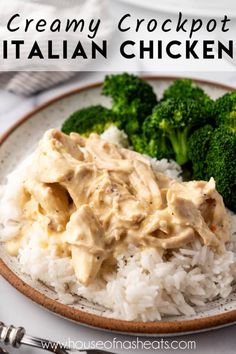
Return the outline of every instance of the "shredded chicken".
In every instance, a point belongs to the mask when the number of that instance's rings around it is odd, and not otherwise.
[[[154,247],[160,250],[171,249],[181,247],[197,238],[204,244],[220,252],[224,249],[224,243],[229,239],[229,222],[222,198],[216,190],[213,178],[208,182],[202,181],[180,182],[171,179],[161,173],[155,172],[147,158],[135,152],[108,143],[95,134],[91,134],[88,139],[74,133],[68,136],[54,129],[45,133],[35,153],[35,158],[22,187],[27,195],[25,202],[23,214],[25,224],[23,230],[34,222],[44,222],[48,231],[49,238],[51,233],[58,235],[58,239],[62,244],[62,248],[68,248],[72,258],[72,264],[79,282],[85,285],[90,284],[98,275],[101,268],[107,269],[106,263],[112,264],[115,255],[123,248],[132,243],[139,247]]]

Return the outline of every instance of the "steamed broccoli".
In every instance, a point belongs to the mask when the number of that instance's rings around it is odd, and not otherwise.
[[[216,100],[215,105],[216,125],[219,126],[222,124],[227,125],[229,125],[235,128],[236,128],[236,91],[232,92],[227,93],[218,99]]]
[[[193,175],[191,176],[195,179],[207,180],[211,177],[215,178],[217,191],[222,194],[225,204],[231,209],[236,211],[236,130],[229,126],[222,124],[219,127],[214,129],[212,126],[207,125],[196,130],[190,137],[188,146],[189,156],[192,163]]]
[[[152,137],[154,138],[148,139],[146,136],[142,135],[133,135],[131,141],[132,147],[133,145],[134,150],[140,153],[145,154],[158,159],[166,158],[169,159],[174,159],[174,152],[170,143],[169,142],[162,133],[161,131],[156,131],[155,136]]]
[[[111,125],[115,125],[119,128],[121,123],[119,119],[116,114],[109,109],[104,107],[100,105],[92,106],[78,110],[74,112],[63,124],[61,129],[64,133],[68,134],[72,132],[76,132],[82,135],[87,136],[93,132],[100,134]]]
[[[147,139],[147,141],[153,140],[157,142],[161,134],[171,146],[175,155],[175,160],[181,165],[185,164],[188,160],[187,144],[189,135],[191,134],[193,130],[210,122],[211,118],[209,113],[212,107],[213,101],[209,99],[204,102],[197,101],[190,99],[169,99],[162,102],[154,108],[152,113],[145,121],[143,125],[143,132]]]
[[[130,136],[140,131],[142,123],[147,116],[151,113],[153,108],[157,103],[157,99],[152,87],[149,83],[133,75],[122,73],[124,74],[112,75],[107,75],[103,84],[102,93],[106,96],[110,96],[112,99],[112,111],[120,117],[122,121],[122,127],[126,132]]]
[[[189,138],[188,145],[188,156],[192,163],[192,178],[198,180],[203,180],[208,179],[207,172],[206,155],[207,155],[214,128],[208,124],[199,128],[195,131],[193,133]]]
[[[165,100],[170,98],[173,99],[184,99],[203,100],[208,100],[209,96],[205,93],[203,89],[193,83],[191,79],[178,79],[173,82],[164,92],[162,100]]]
[[[206,172],[207,176],[213,176],[216,182],[217,189],[222,195],[225,203],[231,210],[236,211],[236,131],[232,129],[222,125],[221,127],[216,129],[213,134],[211,140],[208,152],[206,158],[207,171]]]

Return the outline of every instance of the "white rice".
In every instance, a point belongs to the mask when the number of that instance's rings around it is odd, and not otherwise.
[[[129,146],[129,142],[127,134],[122,130],[118,129],[116,126],[112,125],[101,134],[101,138],[113,144],[117,144],[118,146],[127,148]]]
[[[58,295],[61,302],[68,304],[74,303],[77,299],[76,295],[80,295],[109,309],[105,315],[120,319],[149,321],[160,320],[162,316],[183,314],[188,315],[194,314],[198,307],[218,297],[225,298],[232,292],[232,284],[236,279],[236,215],[230,212],[231,222],[231,240],[227,245],[227,251],[221,255],[216,254],[197,240],[191,244],[174,252],[167,262],[163,260],[156,250],[151,249],[139,250],[132,246],[123,255],[118,257],[118,267],[117,272],[106,275],[106,282],[98,281],[87,288],[79,284],[76,280],[70,258],[66,257],[62,258],[58,257],[53,246],[49,248],[40,248],[40,241],[44,239],[43,231],[35,228],[30,237],[26,237],[20,250],[18,258],[22,272],[30,275],[32,279],[39,280],[54,288]],[[18,232],[21,212],[17,201],[19,197],[20,183],[33,156],[27,159],[12,173],[8,177],[7,184],[1,189],[0,212],[0,222],[4,226],[1,232],[0,240],[4,241],[8,240]],[[170,162],[164,159],[160,161],[151,160],[153,167],[173,178],[179,178],[181,169],[174,161]]]

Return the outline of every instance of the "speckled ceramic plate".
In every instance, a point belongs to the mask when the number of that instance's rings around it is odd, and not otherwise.
[[[104,318],[104,310],[103,308],[84,299],[78,298],[78,303],[73,306],[67,306],[62,304],[58,301],[56,293],[39,282],[32,282],[30,278],[21,273],[15,258],[9,257],[0,244],[0,273],[16,288],[25,295],[37,303],[59,315],[82,324],[91,326],[106,330],[126,333],[127,334],[134,334],[155,336],[162,335],[184,334],[192,332],[207,330],[236,323],[236,290],[226,299],[209,303],[203,308],[199,309],[196,315],[192,316],[186,316],[170,317],[166,318],[162,321],[143,323]],[[0,149],[0,161],[1,165],[0,174],[0,183],[3,184],[6,176],[24,157],[26,157],[46,130],[53,127],[60,127],[64,119],[72,112],[80,107],[88,105],[101,103],[105,105],[109,103],[107,99],[100,95],[100,84],[94,84],[68,93],[62,96],[56,98],[33,111],[23,118],[2,137]],[[198,82],[214,99],[233,88],[206,82]],[[159,97],[165,88],[170,84],[172,78],[149,78],[156,91]]]

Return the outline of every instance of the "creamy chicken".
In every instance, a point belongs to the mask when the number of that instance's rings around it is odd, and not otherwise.
[[[41,247],[49,247],[51,237],[58,244],[58,251],[71,257],[75,273],[80,283],[88,285],[95,279],[102,270],[112,269],[116,256],[130,244],[134,244],[138,247],[154,247],[160,250],[175,249],[183,246],[197,238],[204,244],[212,248],[217,252],[224,250],[224,243],[229,239],[229,222],[222,198],[215,188],[215,183],[212,178],[209,182],[201,181],[179,182],[153,170],[149,159],[133,151],[124,149],[108,143],[95,134],[91,134],[88,139],[74,133],[68,136],[54,129],[45,133],[36,151],[34,160],[22,186],[25,196],[22,202],[22,228],[16,240],[18,247],[24,238],[24,234],[32,228],[35,223],[40,225],[45,231],[45,244]]]

